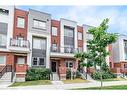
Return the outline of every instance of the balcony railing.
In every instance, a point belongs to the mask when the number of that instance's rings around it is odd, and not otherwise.
[[[16,39],[10,39],[10,46],[20,47],[29,48],[30,46],[30,44],[28,40],[24,40]]]
[[[51,47],[51,52],[64,53],[74,53],[80,51],[78,49],[69,47]]]

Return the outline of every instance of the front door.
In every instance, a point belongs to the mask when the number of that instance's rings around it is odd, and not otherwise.
[[[52,62],[51,68],[52,70],[52,72],[56,72],[56,62]]]

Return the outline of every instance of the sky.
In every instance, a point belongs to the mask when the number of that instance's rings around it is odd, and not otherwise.
[[[127,35],[127,6],[121,6],[123,5],[119,6],[57,6],[59,5],[55,6],[41,6],[38,5],[34,6],[16,6],[17,8],[25,10],[29,10],[29,8],[32,9],[48,13],[52,15],[52,19],[60,20],[60,18],[63,18],[71,20],[78,22],[78,25],[86,24],[92,26],[97,26],[104,20],[102,19],[108,18],[110,19],[108,24],[109,26],[108,32],[113,33],[118,33],[122,34]]]

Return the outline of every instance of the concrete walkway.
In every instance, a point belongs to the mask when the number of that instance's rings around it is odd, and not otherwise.
[[[91,82],[87,83],[78,83],[68,84],[64,84],[50,85],[44,85],[30,86],[15,87],[8,87],[5,89],[21,89],[25,90],[30,89],[68,89],[81,88],[96,87],[100,87],[100,82]],[[109,81],[111,82],[103,82],[103,86],[107,86],[118,85],[127,85],[127,81],[111,81],[113,82]]]

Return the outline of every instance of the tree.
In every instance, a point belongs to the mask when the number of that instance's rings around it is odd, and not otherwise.
[[[101,89],[102,87],[102,73],[105,69],[106,71],[107,66],[105,65],[107,64],[106,61],[106,57],[110,54],[109,51],[106,50],[107,46],[113,43],[117,40],[117,34],[115,33],[109,33],[107,32],[109,19],[107,18],[103,20],[101,24],[97,27],[93,27],[88,30],[88,31],[92,36],[93,34],[93,38],[89,40],[88,40],[87,44],[88,42],[88,46],[87,46],[89,51],[86,53],[84,53],[84,55],[87,54],[87,57],[86,56],[82,56],[80,57],[84,57],[79,59],[79,60],[81,59],[85,59],[86,57],[86,59],[91,61],[95,69],[96,69],[96,66],[99,66],[100,68],[101,76],[100,80],[101,78]],[[79,54],[81,53],[77,54],[75,55],[81,55]],[[105,66],[105,68],[101,68],[103,67]]]

